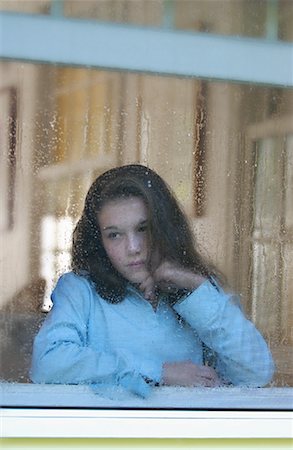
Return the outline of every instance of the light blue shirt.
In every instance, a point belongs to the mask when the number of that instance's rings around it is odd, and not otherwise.
[[[160,383],[162,375],[162,365],[166,362],[174,362],[190,360],[197,364],[203,364],[203,343],[215,352],[217,359],[215,368],[220,377],[233,384],[254,387],[264,386],[271,380],[274,370],[274,364],[269,350],[262,336],[251,322],[245,318],[234,296],[214,287],[208,280],[172,308],[164,297],[160,300],[156,312],[147,300],[133,287],[128,285],[126,298],[118,304],[111,304],[98,295],[93,284],[83,277],[70,272],[60,278],[52,295],[53,307],[35,339],[32,359],[31,380],[37,383],[70,384],[90,384],[98,389],[107,386],[120,385],[132,392],[147,397],[152,386],[145,379]],[[178,314],[183,320],[178,321]]]

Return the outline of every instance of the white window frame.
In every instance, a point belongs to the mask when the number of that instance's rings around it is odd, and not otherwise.
[[[91,67],[113,70],[120,70],[186,77],[193,77],[285,87],[293,87],[293,44],[278,41],[222,36],[216,35],[112,24],[58,17],[0,12],[1,37],[0,46],[0,59],[6,60]],[[2,437],[53,437],[190,438],[292,438],[292,413],[288,411],[257,411],[253,410],[241,411],[236,406],[224,411],[216,410],[188,410],[101,409],[65,409],[27,408],[22,405],[2,408]],[[50,173],[42,173],[43,177],[50,177]]]
[[[54,438],[67,437],[78,438],[82,437],[97,438],[246,438],[292,438],[292,423],[293,415],[291,411],[293,400],[291,388],[250,388],[230,387],[214,389],[202,388],[180,388],[164,387],[156,388],[147,400],[132,395],[116,400],[93,392],[89,386],[57,385],[39,385],[2,383],[2,428],[4,437],[14,438],[23,437]]]
[[[2,414],[2,438],[149,438],[202,439],[206,438],[213,439],[260,439],[264,438],[277,439],[292,438],[292,413],[280,412],[267,412],[211,411],[174,411],[170,410],[152,411],[131,410],[127,411],[114,409],[110,410],[46,409],[32,409],[19,408],[15,409],[3,409]]]
[[[209,79],[293,87],[293,45],[289,42],[218,35],[154,28],[150,28],[60,17],[44,16],[2,12],[0,16],[0,24],[2,39],[0,43],[0,58],[31,62],[93,67],[116,70],[121,70],[189,77],[211,78]]]

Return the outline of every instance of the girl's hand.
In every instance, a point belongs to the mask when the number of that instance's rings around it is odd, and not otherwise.
[[[155,285],[161,285],[161,287],[175,287],[192,291],[198,287],[202,283],[206,280],[203,276],[195,273],[189,269],[184,268],[174,263],[167,261],[162,261],[153,273],[153,277]]]
[[[155,301],[155,282],[153,277],[150,273],[143,282],[140,283],[139,288],[140,290],[143,294],[144,298],[150,301]]]
[[[162,289],[167,289],[177,288],[186,289],[192,291],[198,287],[202,283],[206,280],[203,276],[195,273],[190,270],[175,264],[168,261],[162,261],[152,273],[149,273],[145,280],[140,284],[139,288],[142,292],[145,298],[151,301],[155,299],[155,290],[158,285]]]
[[[217,387],[221,386],[223,384],[214,369],[208,366],[197,365],[190,361],[181,361],[183,362],[169,363],[165,363],[163,366],[163,374],[162,381],[164,385],[171,386],[177,386],[190,387],[194,386]]]

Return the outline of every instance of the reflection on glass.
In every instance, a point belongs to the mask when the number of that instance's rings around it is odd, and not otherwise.
[[[279,249],[277,245],[272,245],[268,243],[256,243],[253,249],[253,297],[254,301],[253,308],[253,314],[260,330],[265,334],[267,339],[271,339],[273,341],[278,341],[280,330],[280,318],[279,273]]]
[[[259,123],[279,123],[292,114],[293,96],[290,90],[149,75],[109,72],[90,69],[49,67],[18,63],[1,63],[2,87],[14,85],[17,93],[17,141],[15,186],[13,191],[8,189],[8,197],[14,194],[13,228],[8,228],[4,221],[0,232],[3,257],[1,268],[1,319],[5,325],[1,342],[2,351],[1,378],[28,382],[27,369],[29,364],[32,338],[50,306],[49,294],[59,275],[70,266],[70,235],[83,207],[84,196],[93,180],[108,168],[133,162],[146,164],[155,169],[171,186],[188,215],[206,257],[214,261],[226,276],[230,285],[242,294],[244,307],[265,334],[272,347],[278,368],[276,383],[288,385],[292,369],[287,348],[292,341],[292,284],[290,276],[292,269],[292,253],[290,237],[292,233],[292,129],[270,128],[257,138],[257,148],[249,144],[248,129]],[[24,319],[26,335],[21,337],[14,333]],[[0,114],[9,120],[10,111],[7,107]],[[7,158],[2,161],[9,174],[10,163]],[[7,203],[1,205],[1,213],[7,214]],[[18,358],[19,350],[25,356]],[[1,187],[7,178],[3,177]]]
[[[54,0],[27,0],[19,2],[15,1],[7,0],[1,0],[0,5],[0,11],[9,11],[30,14],[50,14],[52,11],[52,5],[54,4]],[[61,4],[61,0],[59,3]]]
[[[265,0],[261,1],[247,0],[132,0],[100,0],[96,1],[90,0],[29,0],[18,2],[2,0],[0,4],[0,11],[15,11],[24,13],[43,14],[71,18],[84,19],[124,24],[172,29],[228,35],[243,36],[258,38],[278,39],[288,41],[293,41],[292,30],[293,6],[291,0]]]
[[[261,142],[257,154],[255,176],[255,205],[254,224],[255,228],[260,230],[264,233],[280,227],[282,211],[282,200],[283,190],[281,187],[283,183],[282,144],[282,139],[278,141],[271,138]]]
[[[293,295],[292,284],[288,276],[292,262],[292,248],[290,220],[292,213],[292,201],[289,200],[292,195],[292,149],[292,135],[288,133],[287,137],[269,138],[260,141],[256,147],[255,163],[254,216],[252,237],[253,241],[253,257],[252,272],[253,276],[252,309],[254,319],[263,333],[272,343],[282,360],[284,359],[284,347],[280,349],[280,343],[287,345],[292,342],[292,320],[291,313],[292,307],[290,299]],[[284,380],[288,380],[290,376],[290,367],[287,363],[283,369]]]
[[[46,281],[46,290],[43,302],[41,308],[43,312],[47,312],[51,309],[52,303],[50,299],[50,295],[54,286],[54,282],[56,281],[56,274],[60,274],[69,270],[70,264],[71,239],[74,226],[74,222],[70,216],[60,217],[52,216],[47,216],[42,217],[41,228],[40,265],[40,274]]]

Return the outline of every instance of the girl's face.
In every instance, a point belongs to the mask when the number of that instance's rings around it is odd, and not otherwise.
[[[146,205],[142,199],[138,197],[133,196],[126,198],[119,198],[108,202],[103,206],[98,214],[98,223],[101,231],[102,241],[106,252],[114,268],[129,281],[133,283],[140,283],[144,281],[149,274],[147,266],[148,258],[148,217]]]

